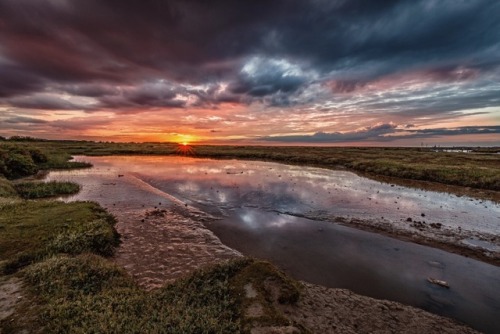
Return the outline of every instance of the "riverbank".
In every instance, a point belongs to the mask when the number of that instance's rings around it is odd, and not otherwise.
[[[431,148],[351,147],[294,147],[280,146],[276,147],[258,146],[223,146],[193,145],[187,150],[180,150],[179,145],[171,143],[125,143],[74,141],[49,141],[34,140],[25,142],[14,142],[15,145],[34,147],[48,153],[58,152],[73,155],[103,156],[118,155],[185,155],[202,158],[256,160],[325,168],[349,170],[371,178],[407,186],[431,190],[442,191],[500,202],[500,148],[472,148],[455,152],[448,150]],[[8,144],[0,142],[0,146]]]
[[[91,195],[117,217],[116,229],[121,236],[121,245],[113,252],[112,262],[92,256],[75,254],[71,256],[40,257],[41,262],[28,266],[14,276],[3,276],[0,288],[3,294],[0,303],[0,311],[2,333],[33,332],[40,328],[40,316],[45,317],[46,332],[55,329],[69,331],[73,328],[89,331],[96,326],[108,326],[108,330],[127,332],[136,328],[158,330],[169,324],[176,323],[171,329],[172,333],[193,330],[215,330],[220,332],[283,333],[329,332],[336,328],[339,332],[370,333],[376,328],[381,332],[419,333],[424,327],[428,333],[476,333],[454,321],[394,302],[379,301],[340,289],[331,289],[293,281],[288,278],[277,285],[269,283],[287,276],[272,268],[262,274],[261,265],[254,266],[246,260],[216,265],[229,259],[240,258],[240,254],[222,244],[219,239],[204,228],[203,224],[214,218],[136,178],[112,171],[105,177],[84,185],[79,196]],[[2,202],[1,224],[5,224],[3,213],[6,207],[20,201],[6,196]],[[195,314],[205,319],[189,327],[191,322],[179,319],[191,319]],[[57,215],[68,220],[62,223],[71,225],[75,215],[71,214]],[[37,210],[30,210],[30,216],[41,218],[47,215]],[[69,283],[78,277],[83,277],[75,288],[67,289]],[[220,322],[221,311],[228,309],[228,305],[232,305],[224,316],[228,320]],[[286,292],[286,298],[280,298],[281,294],[275,294],[276,287]],[[64,275],[68,267],[76,268],[72,275]],[[7,193],[14,191],[5,181],[3,185]],[[299,294],[298,300],[290,297],[295,288]],[[108,313],[112,303],[114,309],[112,322]],[[77,316],[70,320],[63,315],[72,312]],[[56,301],[71,296],[67,303],[61,304]],[[178,299],[174,296],[186,296],[189,291],[189,299]],[[48,291],[45,282],[53,282]],[[271,298],[259,298],[259,292]],[[156,319],[147,318],[151,314],[157,314]],[[252,286],[258,292],[256,297],[252,291]],[[209,263],[212,269],[203,269]],[[136,313],[137,309],[141,309],[141,316]],[[21,230],[27,227],[21,222]],[[92,299],[87,291],[92,291]]]

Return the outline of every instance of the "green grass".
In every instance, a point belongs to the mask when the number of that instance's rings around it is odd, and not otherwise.
[[[62,182],[52,181],[50,182],[28,182],[18,183],[14,184],[14,188],[21,197],[25,199],[35,199],[52,197],[75,194],[80,190],[80,186],[78,184],[71,182]]]
[[[16,197],[17,195],[16,189],[13,186],[11,182],[4,178],[5,177],[0,176],[0,198],[7,198]]]
[[[0,175],[8,179],[15,179],[36,174],[39,170],[58,169],[70,169],[91,167],[91,164],[84,162],[79,162],[69,161],[71,156],[67,151],[47,146],[41,147],[35,143],[31,142],[0,142]]]
[[[242,318],[243,328],[250,328],[254,325],[274,326],[279,325],[287,326],[291,324],[276,307],[276,303],[283,304],[294,304],[299,300],[301,291],[301,286],[295,281],[278,270],[271,263],[260,261],[248,261],[248,264],[240,269],[231,279],[231,285],[236,292],[235,296],[241,309],[246,309],[255,301],[259,302],[263,309],[263,316],[256,318]],[[257,296],[251,299],[244,298],[245,285],[250,284],[257,292]]]
[[[15,272],[19,269],[34,262],[39,261],[48,256],[59,253],[78,254],[85,252],[92,252],[103,255],[112,255],[114,247],[118,244],[118,236],[113,227],[115,220],[96,203],[86,202],[78,202],[66,203],[55,201],[22,201],[15,203],[0,205],[0,258],[4,260],[2,267],[2,271],[7,274]]]
[[[30,305],[26,303],[23,310],[13,322],[7,324],[7,333],[22,329],[32,330],[42,328],[45,333],[246,333],[256,321],[260,325],[289,325],[287,321],[273,306],[269,282],[276,282],[278,294],[282,292],[288,302],[293,303],[298,297],[297,283],[287,278],[270,264],[249,259],[241,259],[213,266],[196,272],[185,279],[181,279],[160,289],[148,292],[139,288],[136,284],[125,272],[104,258],[91,254],[84,254],[73,257],[65,256],[56,256],[30,266],[22,274],[28,286]],[[246,305],[242,300],[244,293],[243,285],[249,282],[255,284],[267,297],[261,298],[265,308],[265,316],[249,321],[244,321],[244,312]]]

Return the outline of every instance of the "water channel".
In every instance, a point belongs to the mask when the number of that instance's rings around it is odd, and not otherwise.
[[[163,193],[166,197],[205,212],[216,218],[204,224],[226,245],[244,254],[269,260],[296,278],[330,287],[347,288],[359,294],[397,301],[457,319],[485,332],[495,333],[500,327],[500,268],[451,253],[328,222],[311,220],[299,217],[309,213],[325,213],[337,216],[365,219],[382,219],[403,227],[408,218],[415,220],[424,218],[429,223],[439,223],[446,227],[498,235],[500,231],[500,205],[492,202],[436,192],[408,188],[375,181],[347,172],[263,162],[201,159],[182,157],[77,157],[77,159],[91,162],[95,167],[86,170],[51,172],[47,179],[72,180],[83,185],[82,191],[70,200],[95,200],[106,206],[113,201],[130,201],[130,207],[139,207],[137,197],[110,187],[110,180],[122,180]],[[449,282],[449,290],[428,282],[429,277]],[[498,247],[485,242],[485,247]]]

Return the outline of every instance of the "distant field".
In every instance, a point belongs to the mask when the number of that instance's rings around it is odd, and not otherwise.
[[[333,169],[345,169],[357,172],[373,177],[393,177],[405,180],[429,181],[447,185],[453,185],[485,190],[500,191],[500,148],[487,148],[475,149],[468,153],[439,151],[434,148],[371,148],[335,147],[275,147],[253,146],[193,146],[188,150],[180,150],[178,144],[164,143],[120,143],[65,141],[35,141],[31,142],[17,142],[16,144],[37,148],[46,153],[48,157],[55,156],[64,157],[65,154],[102,156],[103,155],[165,155],[186,154],[190,156],[224,159],[238,159],[261,160],[321,167]],[[0,143],[1,148],[4,143]]]

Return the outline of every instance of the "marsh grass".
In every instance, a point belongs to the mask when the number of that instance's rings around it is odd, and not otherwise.
[[[146,291],[140,288],[123,270],[102,257],[91,254],[83,254],[76,256],[58,255],[27,267],[23,272],[29,295],[35,304],[22,306],[23,320],[18,318],[8,325],[8,332],[14,332],[22,328],[29,331],[42,327],[44,333],[239,333],[246,332],[242,318],[244,306],[241,302],[241,297],[244,293],[242,286],[236,283],[244,276],[245,281],[262,280],[256,284],[264,286],[263,280],[279,275],[277,270],[270,265],[265,277],[258,267],[260,262],[249,259],[241,259],[217,265],[198,271],[187,277],[153,291]],[[283,319],[276,317],[274,309],[261,323],[276,325],[287,323]],[[28,323],[24,319],[31,319]]]
[[[0,177],[0,198],[10,198],[15,197],[17,196],[17,192],[16,190],[10,181],[1,176]]]
[[[499,148],[477,149],[470,153],[465,153],[438,151],[432,148],[362,147],[301,147],[231,146],[191,145],[194,157],[201,157],[223,159],[237,159],[260,160],[335,169],[346,169],[361,173],[367,176],[385,176],[409,180],[428,181],[444,184],[498,191],[500,190],[500,159]],[[88,155],[92,156],[115,155],[175,155],[178,145],[170,143],[119,143],[75,141],[35,141],[27,143],[18,144],[28,145],[46,153],[50,161],[60,161],[56,163],[47,163],[46,168],[55,168],[59,163],[62,167],[69,155]]]
[[[4,261],[1,268],[3,273],[10,274],[34,262],[39,261],[48,256],[59,253],[77,254],[85,252],[91,252],[102,255],[111,255],[115,246],[119,244],[119,237],[113,226],[115,222],[114,218],[101,208],[98,204],[89,202],[78,202],[66,203],[55,201],[43,201],[22,201],[0,206],[0,256]]]
[[[271,264],[267,262],[248,260],[245,266],[240,269],[231,279],[232,290],[237,292],[235,296],[242,310],[246,310],[253,303],[258,302],[262,307],[263,315],[256,318],[242,317],[242,324],[244,328],[250,328],[254,325],[265,326],[285,326],[292,325],[288,319],[277,309],[276,304],[294,304],[299,300],[302,288],[299,283],[278,270]],[[258,292],[256,298],[245,298],[245,286],[249,284]]]
[[[21,197],[25,199],[36,199],[52,197],[75,194],[80,191],[80,185],[72,182],[64,182],[53,181],[49,182],[26,182],[18,183],[14,184],[14,188]]]
[[[268,287],[272,280],[278,294],[282,294],[291,304],[299,298],[298,284],[285,276],[270,264],[249,259],[239,259],[200,270],[189,276],[156,290],[148,292],[139,288],[133,280],[120,268],[103,258],[92,254],[83,254],[74,257],[59,255],[30,266],[22,272],[29,287],[29,292],[36,302],[35,306],[25,310],[34,321],[23,325],[25,329],[32,329],[43,324],[43,332],[50,333],[238,333],[250,332],[248,325],[256,322],[260,325],[283,325],[289,323],[273,308],[272,293]],[[248,282],[253,282],[267,297],[261,298],[265,306],[265,316],[245,324],[243,313],[247,304],[243,303],[244,285]],[[16,323],[10,325],[14,331]]]

